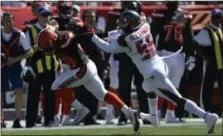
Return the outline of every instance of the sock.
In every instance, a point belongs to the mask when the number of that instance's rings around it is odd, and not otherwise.
[[[161,110],[157,110],[157,117],[160,118],[161,118]]]
[[[63,119],[69,118],[71,116],[67,115],[63,115]]]
[[[188,99],[184,107],[185,110],[194,114],[201,118],[204,118],[206,113],[206,112],[196,105],[193,101],[189,100]]]
[[[171,116],[175,116],[174,113],[174,111],[172,110],[167,109],[166,115]]]
[[[158,97],[158,107],[157,107],[159,110],[162,109],[165,101],[166,100],[160,97]]]
[[[83,108],[84,107],[76,98],[71,104],[75,109],[79,110]]]
[[[129,108],[125,105],[123,105],[121,109],[122,112],[126,115],[128,115],[129,111]]]
[[[113,115],[113,105],[109,104],[106,104],[106,115],[111,116]]]
[[[175,109],[175,105],[173,105],[173,103],[169,101],[168,101],[167,105],[167,109],[170,110],[174,111]]]
[[[63,109],[63,115],[69,115],[70,113],[71,107],[71,103],[69,103],[66,101],[62,99]]]
[[[43,103],[39,102],[38,108],[38,112],[37,114],[40,118],[41,116],[41,110],[42,104]]]
[[[124,104],[122,100],[115,94],[110,92],[108,92],[105,96],[104,101],[108,103],[109,104],[111,104],[120,111]]]
[[[73,90],[74,92],[73,88],[62,88],[64,89],[59,89],[56,91],[58,96],[60,96],[64,101],[65,99],[67,103],[72,103],[75,99],[74,95],[73,94]]]
[[[109,87],[108,91],[112,93],[116,93],[116,89],[115,89],[111,87]]]
[[[152,115],[157,115],[157,102],[158,98],[157,97],[153,99],[148,98],[149,104],[149,108],[151,116]]]

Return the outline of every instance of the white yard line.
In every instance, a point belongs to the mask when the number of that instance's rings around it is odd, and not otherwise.
[[[109,128],[127,128],[131,128],[132,126],[133,125],[129,124],[122,126],[117,126],[116,124],[112,125],[105,125],[104,126],[105,122],[104,120],[98,120],[99,123],[101,123],[101,125],[93,125],[85,126],[81,125],[77,126],[72,126],[54,127],[43,127],[39,126],[32,128],[23,128],[19,129],[9,128],[12,126],[13,122],[14,121],[6,121],[8,128],[3,128],[2,131],[22,131],[27,130],[25,131],[42,130],[51,130],[68,129],[92,129]],[[179,123],[167,124],[163,121],[161,121],[161,127],[163,126],[174,127],[189,126],[202,125],[206,125],[202,119],[186,119],[187,123]],[[141,125],[141,127],[145,127],[152,128],[153,126],[151,125]],[[222,119],[219,119],[217,122],[217,124],[222,124]],[[21,121],[21,125],[24,126],[25,126],[25,121]],[[117,122],[117,119],[114,121]],[[142,124],[142,120],[141,123]]]

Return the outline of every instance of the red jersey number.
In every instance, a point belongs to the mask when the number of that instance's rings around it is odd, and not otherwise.
[[[172,36],[172,32],[174,31],[174,39],[179,43],[182,45],[183,41],[183,34],[182,36],[183,32],[183,26],[180,24],[175,25],[171,24],[167,25],[165,25],[164,28],[165,31],[167,31],[166,38],[165,36],[165,41],[169,41],[170,40]]]
[[[142,61],[148,60],[149,59],[155,55],[156,53],[155,44],[154,46],[153,40],[151,36],[152,35],[147,35],[145,39],[142,39],[136,42],[135,44],[137,48],[137,52],[143,56],[142,59]]]

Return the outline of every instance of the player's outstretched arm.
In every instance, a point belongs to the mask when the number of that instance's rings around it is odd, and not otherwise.
[[[114,53],[129,52],[130,50],[130,49],[126,47],[120,46],[117,41],[118,40],[111,41],[113,42],[109,43],[100,38],[95,34],[92,38],[92,42],[93,42],[101,49],[106,52],[110,53]]]

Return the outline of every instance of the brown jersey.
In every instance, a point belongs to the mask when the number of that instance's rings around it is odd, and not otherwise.
[[[64,63],[69,65],[71,69],[72,68],[76,68],[81,66],[87,63],[88,61],[88,59],[85,54],[84,51],[80,45],[73,36],[71,32],[65,31],[62,32],[59,32],[59,38],[62,38],[58,40],[61,41],[67,41],[64,43],[58,43],[60,46],[61,44],[60,48],[57,49],[55,53],[56,55],[57,56],[62,59]]]

